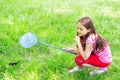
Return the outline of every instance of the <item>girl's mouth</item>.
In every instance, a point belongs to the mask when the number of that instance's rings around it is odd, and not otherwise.
[[[78,35],[78,36],[82,36],[79,32]]]

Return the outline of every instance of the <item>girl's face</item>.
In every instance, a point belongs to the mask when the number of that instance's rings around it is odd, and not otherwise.
[[[86,29],[85,26],[81,25],[80,21],[79,23],[78,21],[77,30],[78,36],[85,36],[89,31],[90,33],[90,29]]]

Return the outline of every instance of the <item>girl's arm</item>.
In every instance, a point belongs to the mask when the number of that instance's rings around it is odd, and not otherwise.
[[[63,49],[67,52],[72,52],[77,54],[77,50],[74,48],[72,48],[68,47]]]
[[[77,54],[77,55],[81,55],[78,48],[76,48]]]
[[[79,36],[75,36],[77,37],[75,39],[78,45],[79,56],[80,54],[84,60],[87,60],[89,57],[92,51],[93,45],[94,44],[86,44],[85,50],[83,50],[82,45],[81,45]]]

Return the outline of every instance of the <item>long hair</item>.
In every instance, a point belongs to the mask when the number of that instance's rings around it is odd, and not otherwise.
[[[79,23],[80,21],[81,25],[83,25],[86,29],[90,29],[90,33],[89,31],[84,37],[82,36],[80,36],[82,46],[85,51],[86,44],[86,41],[89,35],[91,34],[95,34],[96,38],[95,36],[96,44],[95,49],[98,50],[103,51],[105,47],[107,42],[102,36],[98,35],[93,24],[92,19],[91,21],[90,17],[84,17],[80,19],[79,19],[77,23]],[[78,36],[78,33],[77,34]]]

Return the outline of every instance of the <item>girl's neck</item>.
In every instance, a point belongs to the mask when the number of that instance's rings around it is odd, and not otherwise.
[[[88,32],[87,34],[82,36],[83,39],[89,36],[90,34]]]

